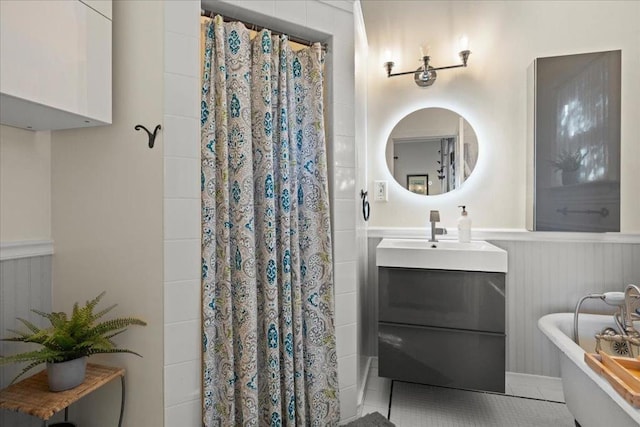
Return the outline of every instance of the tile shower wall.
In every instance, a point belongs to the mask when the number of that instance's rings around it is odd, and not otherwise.
[[[545,314],[557,312],[572,312],[579,298],[591,292],[620,291],[629,283],[640,284],[640,243],[572,242],[521,240],[491,240],[490,242],[508,251],[509,268],[506,287],[507,297],[507,371],[534,375],[559,376],[559,361],[556,349],[537,328],[537,320]],[[365,312],[367,331],[364,351],[371,356],[377,356],[377,269],[375,263],[376,246],[382,238],[369,237],[369,278]],[[586,305],[584,309],[599,311],[607,308],[603,304]]]
[[[0,261],[0,336],[5,337],[8,329],[23,329],[20,323],[16,321],[16,317],[24,318],[40,326],[46,326],[47,322],[40,317],[30,311],[34,309],[50,312],[52,308],[51,298],[52,294],[51,255],[4,260]],[[41,421],[29,416],[4,411],[0,411],[0,426],[24,427],[41,426]],[[6,387],[21,370],[21,365],[9,365],[0,368],[0,389]],[[7,355],[27,350],[24,345],[0,341],[0,354]],[[37,373],[38,367],[29,374]]]
[[[358,297],[357,304],[357,368],[357,402],[360,406],[363,400],[368,369],[368,357],[361,351],[363,342],[362,309],[365,305],[362,302],[362,296],[366,294],[367,272],[367,225],[362,213],[362,203],[359,195],[361,189],[367,189],[367,75],[368,41],[362,13],[359,3],[354,6],[354,70],[357,77],[355,81],[355,147],[348,144],[336,144],[336,152],[341,151],[343,156],[355,157],[356,177],[356,198],[355,203],[350,203],[353,210],[343,213],[351,216],[355,224],[357,247],[357,269],[355,277],[357,284],[356,293]],[[343,214],[336,212],[335,216],[338,220]]]
[[[188,427],[201,425],[201,399],[200,268],[201,251],[200,238],[200,75],[200,26],[199,21],[200,1],[165,1],[165,32],[164,82],[165,88],[164,123],[164,298],[164,419],[166,427],[181,426]]]
[[[330,151],[332,190],[331,198],[334,235],[333,244],[334,250],[335,317],[341,418],[344,422],[355,417],[357,410],[358,335],[357,271],[358,253],[356,222],[356,179],[362,172],[357,166],[355,152],[356,143],[355,120],[354,32],[353,1],[322,2],[307,2],[306,26],[332,35],[332,41],[326,59],[328,103],[326,107],[329,114],[327,138]]]

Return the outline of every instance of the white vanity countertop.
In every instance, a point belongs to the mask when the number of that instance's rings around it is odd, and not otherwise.
[[[475,240],[468,243],[462,243],[452,240],[441,240],[437,242],[430,242],[426,239],[393,239],[385,238],[378,244],[376,252],[376,266],[468,271],[507,272],[507,252],[504,250],[484,241]]]

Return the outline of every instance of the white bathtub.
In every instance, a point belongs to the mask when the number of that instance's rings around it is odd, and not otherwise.
[[[612,315],[579,314],[579,325],[580,347],[573,340],[573,313],[557,313],[547,315],[539,319],[538,327],[560,350],[561,375],[565,399],[568,409],[582,427],[623,426],[640,426],[640,411],[629,404],[616,392],[606,379],[595,372],[584,362],[584,351],[595,352],[595,340],[594,335],[607,326],[615,327]]]

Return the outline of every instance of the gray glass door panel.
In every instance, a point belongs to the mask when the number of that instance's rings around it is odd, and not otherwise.
[[[527,198],[529,216],[526,223],[530,230],[547,231],[602,232],[620,231],[621,157],[621,126],[622,50],[607,51],[539,58],[535,60],[532,73],[534,88],[531,92],[533,104],[531,121],[534,127],[531,131],[528,182],[534,196]]]
[[[379,321],[384,322],[434,326],[501,333],[505,333],[505,273],[393,268],[379,267]]]
[[[380,323],[378,336],[379,368],[379,376],[398,380],[450,387],[490,391],[504,393],[505,389],[505,335],[501,334],[455,330],[437,328]]]

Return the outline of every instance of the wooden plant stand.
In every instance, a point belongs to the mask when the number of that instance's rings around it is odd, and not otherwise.
[[[65,409],[65,421],[68,421],[68,407],[83,397],[98,389],[119,376],[121,380],[121,403],[118,427],[122,427],[125,399],[125,369],[95,364],[87,364],[85,381],[73,389],[57,392],[49,392],[46,369],[34,375],[9,386],[0,391],[0,408],[33,416],[43,420],[43,427],[48,426],[48,420],[61,410]]]

